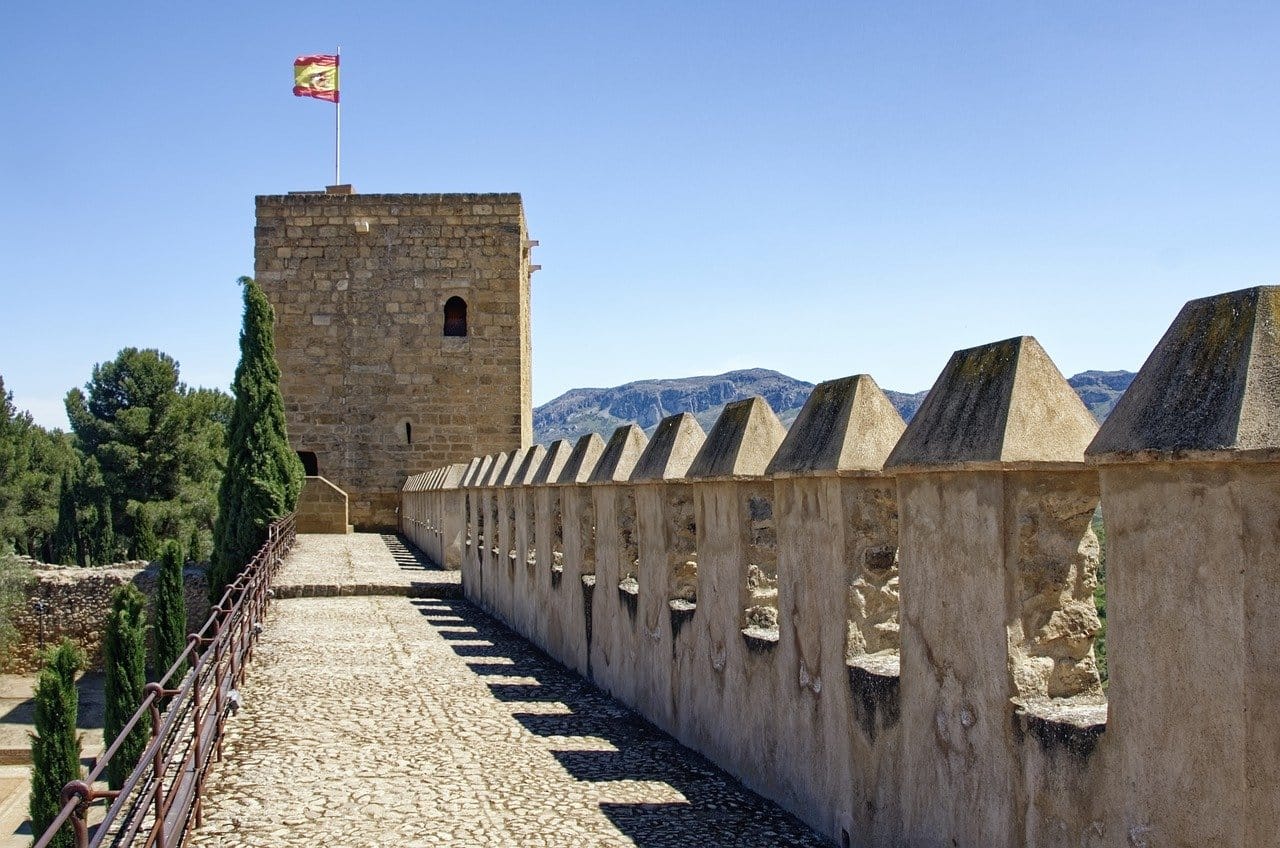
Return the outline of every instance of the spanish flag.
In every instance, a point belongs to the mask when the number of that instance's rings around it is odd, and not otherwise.
[[[335,103],[339,102],[339,55],[311,55],[296,58],[294,64],[295,85],[293,91],[295,96],[312,97]]]

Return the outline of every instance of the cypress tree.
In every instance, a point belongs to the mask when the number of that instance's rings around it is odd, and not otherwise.
[[[65,565],[86,564],[79,560],[79,534],[76,511],[74,481],[71,471],[67,470],[63,474],[58,504],[58,515],[52,539],[53,559],[56,563]]]
[[[155,533],[154,524],[150,511],[145,504],[138,504],[135,514],[135,534],[133,548],[133,554],[135,559],[150,561],[156,559],[158,548],[158,541]]]
[[[228,458],[219,493],[219,509],[215,531],[209,583],[211,597],[216,600],[264,542],[269,524],[293,510],[304,479],[301,463],[288,444],[283,403],[279,387],[280,374],[274,353],[274,313],[266,296],[252,279],[242,276],[245,308],[240,341],[241,355],[233,383],[235,402],[228,442]]]
[[[162,553],[156,604],[154,636],[155,659],[154,666],[157,680],[163,675],[186,648],[187,618],[184,588],[182,551],[178,542],[171,540],[166,543]],[[171,688],[184,676],[186,668],[185,664],[175,672]]]
[[[83,656],[70,641],[65,639],[46,653],[34,694],[35,730],[31,740],[32,766],[29,810],[34,834],[38,836],[46,830],[61,809],[61,792],[66,783],[80,778],[80,740],[76,728],[78,701],[75,678],[83,663]],[[50,844],[56,848],[71,848],[74,842],[71,827],[64,827]]]
[[[94,528],[93,541],[94,558],[95,564],[104,565],[116,562],[118,552],[113,520],[111,500],[109,493],[104,490],[100,496]]]
[[[202,549],[202,535],[199,526],[194,526],[191,531],[190,537],[188,542],[187,557],[190,561],[198,563],[202,561],[201,553]]]
[[[145,598],[133,584],[124,584],[113,592],[104,641],[104,662],[106,670],[105,693],[104,739],[108,744],[117,737],[142,702],[145,684]],[[108,782],[112,789],[119,789],[138,762],[149,740],[149,725],[144,720],[136,725],[108,765]]]

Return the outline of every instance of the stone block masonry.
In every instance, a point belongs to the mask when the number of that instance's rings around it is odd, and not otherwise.
[[[295,450],[314,457],[312,473],[325,477],[349,495],[350,521],[359,528],[394,528],[400,488],[412,471],[531,444],[530,244],[519,194],[409,194],[333,195],[302,193],[256,198],[255,274],[276,310],[276,344],[290,440]]]

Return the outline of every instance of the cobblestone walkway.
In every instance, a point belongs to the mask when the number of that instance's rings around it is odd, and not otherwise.
[[[571,846],[814,846],[826,844],[799,822],[743,788],[696,754],[688,751],[460,599],[350,596],[297,598],[275,602],[243,691],[244,706],[229,725],[225,760],[214,768],[206,796],[204,824],[191,841],[194,846]],[[284,571],[324,570],[310,558],[341,555],[331,538],[303,537]],[[346,536],[356,565],[365,552],[380,560],[388,549],[379,537]]]

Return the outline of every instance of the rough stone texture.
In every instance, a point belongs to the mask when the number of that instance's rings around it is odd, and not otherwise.
[[[824,841],[780,809],[745,790],[701,757],[686,750],[462,601],[347,597],[276,602],[271,609],[243,693],[244,705],[229,725],[224,758],[212,771],[204,808],[204,825],[193,835],[192,846],[402,846],[632,846],[736,845],[757,848],[824,845]],[[284,571],[322,572],[335,550],[303,545],[291,552]],[[372,536],[324,537],[324,541],[352,542],[351,557],[361,559],[373,552]]]
[[[768,474],[826,471],[879,470],[907,426],[889,399],[869,375],[856,375],[819,384],[813,390],[767,468]]]
[[[631,481],[670,479],[683,477],[705,441],[706,435],[694,416],[689,413],[679,413],[663,419],[658,425],[651,440],[645,448],[630,476]]]
[[[687,477],[694,478],[762,475],[786,435],[786,430],[765,400],[760,397],[753,397],[726,405],[688,471]]]
[[[1025,336],[955,352],[885,463],[886,469],[901,470],[916,466],[938,468],[945,465],[977,467],[994,463],[1031,462],[1081,462],[1084,449],[1097,431],[1097,423],[1035,338]]]
[[[844,542],[842,557],[847,588],[845,616],[848,622],[845,659],[850,663],[864,655],[897,650],[899,646],[899,590],[897,490],[894,478],[870,476],[839,480],[841,519],[844,523]]]
[[[1090,456],[1143,452],[1148,455],[1190,451],[1230,451],[1273,450],[1280,445],[1280,286],[1258,287],[1187,302],[1087,450]]]
[[[256,198],[255,273],[277,312],[276,343],[290,439],[294,449],[316,453],[319,473],[350,494],[352,523],[360,527],[394,528],[399,489],[411,471],[531,444],[530,260],[522,202],[518,194],[302,194]],[[443,336],[443,306],[455,295],[467,303],[467,333],[465,337]],[[356,222],[368,222],[367,232],[358,231]]]
[[[12,621],[20,637],[2,670],[9,673],[38,672],[40,650],[66,636],[85,652],[91,669],[100,670],[102,666],[102,644],[112,591],[126,583],[134,583],[148,598],[148,622],[154,622],[155,591],[158,584],[159,566],[139,562],[107,567],[80,568],[35,563],[32,571],[34,580],[28,591],[28,600],[14,611]],[[208,591],[204,567],[190,565],[184,570],[185,590],[189,631],[197,630],[207,619],[209,612]],[[45,613],[37,614],[33,601],[43,601]]]
[[[296,528],[298,533],[324,533],[347,534],[349,527],[348,497],[345,492],[323,477],[307,477],[299,497],[296,510]]]

